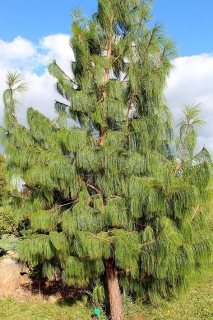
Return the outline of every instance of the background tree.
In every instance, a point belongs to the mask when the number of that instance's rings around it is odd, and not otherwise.
[[[15,193],[12,187],[8,183],[6,179],[6,160],[3,153],[0,153],[0,255],[6,254],[4,253],[9,250],[14,250],[15,246],[17,242],[17,238],[15,238],[17,227],[17,222],[13,213],[11,205],[12,198],[11,197],[16,194]]]
[[[6,163],[5,158],[3,154],[4,153],[0,153],[0,205],[2,205],[2,201],[4,196],[9,194],[10,192],[10,190],[6,180],[5,172],[6,168]]]
[[[147,298],[156,303],[160,297],[167,297],[187,285],[187,281],[196,269],[209,258],[212,251],[212,241],[206,224],[204,211],[212,165],[208,151],[204,147],[196,156],[193,152],[196,140],[196,125],[202,125],[197,107],[187,108],[180,124],[180,135],[177,141],[177,153],[172,146],[172,128],[170,112],[165,105],[163,95],[166,79],[172,67],[170,59],[176,57],[176,50],[172,41],[165,36],[161,26],[148,27],[151,17],[151,1],[125,0],[98,1],[98,13],[88,22],[78,9],[73,13],[72,36],[70,43],[75,55],[75,61],[71,63],[72,77],[67,76],[53,60],[48,69],[57,80],[56,88],[61,95],[67,99],[67,105],[56,100],[55,108],[59,115],[57,121],[52,121],[31,107],[27,112],[28,129],[18,123],[15,112],[17,88],[24,90],[26,85],[20,81],[20,75],[15,78],[8,74],[8,88],[4,93],[5,119],[4,143],[10,169],[24,180],[29,193],[21,208],[23,215],[30,220],[31,235],[20,243],[20,256],[35,266],[39,264],[43,265],[43,275],[52,278],[56,269],[61,270],[63,280],[68,284],[86,288],[93,281],[96,285],[93,292],[98,296],[107,282],[112,320],[123,320],[120,290],[137,298]],[[76,124],[69,127],[66,118],[75,120]]]
[[[13,233],[15,229],[15,220],[11,210],[11,208],[9,204],[9,198],[11,197],[12,193],[12,189],[9,185],[6,180],[6,161],[3,153],[0,153],[0,238],[3,234],[12,233]]]

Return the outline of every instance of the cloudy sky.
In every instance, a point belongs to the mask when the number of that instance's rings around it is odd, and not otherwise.
[[[69,74],[69,63],[73,56],[69,44],[71,18],[70,14],[73,8],[78,5],[84,8],[86,15],[90,17],[97,7],[97,0],[63,0],[59,1],[45,0],[16,0],[6,1],[0,0],[1,9],[0,30],[0,93],[1,97],[5,87],[5,80],[6,72],[10,69],[16,69],[22,72],[24,77],[29,83],[30,89],[23,99],[23,105],[19,111],[20,117],[24,121],[24,112],[28,106],[32,106],[52,118],[54,117],[53,105],[57,95],[54,89],[54,80],[48,73],[46,67],[53,59]],[[176,121],[181,113],[183,103],[201,103],[203,117],[207,123],[203,130],[199,132],[198,144],[200,148],[205,144],[213,153],[213,132],[212,128],[213,98],[213,43],[212,39],[213,23],[213,0],[186,0],[182,1],[156,0],[153,11],[156,22],[164,23],[167,34],[175,40],[179,49],[179,56],[174,62],[175,67],[168,80],[168,84],[165,93],[167,100]],[[0,99],[0,123],[3,116],[3,103]]]

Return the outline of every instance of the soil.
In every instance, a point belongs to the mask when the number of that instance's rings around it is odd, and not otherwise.
[[[53,303],[59,300],[67,301],[71,301],[72,300],[77,296],[79,292],[77,288],[64,285],[61,281],[53,281],[51,282],[47,280],[37,281],[28,280],[28,281],[21,285],[15,292],[12,296],[12,298],[16,301],[20,302],[39,301],[46,301],[53,302]]]

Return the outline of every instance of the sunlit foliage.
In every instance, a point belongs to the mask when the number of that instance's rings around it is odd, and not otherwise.
[[[71,64],[72,76],[66,75],[54,60],[49,67],[49,72],[57,79],[56,90],[67,100],[67,104],[56,101],[55,107],[58,117],[56,121],[52,121],[31,107],[27,112],[28,128],[18,122],[15,111],[17,106],[16,93],[25,91],[26,85],[16,73],[8,73],[7,88],[4,94],[5,112],[5,127],[2,131],[2,137],[11,173],[19,175],[30,192],[22,205],[22,215],[30,221],[31,236],[21,242],[19,256],[33,265],[42,264],[44,276],[53,277],[55,268],[61,269],[63,280],[70,285],[87,286],[98,279],[94,294],[98,290],[103,294],[100,289],[105,273],[105,261],[111,259],[118,273],[121,290],[136,297],[158,302],[161,297],[167,297],[187,286],[195,271],[212,256],[212,238],[205,220],[205,205],[208,200],[208,190],[212,169],[211,156],[206,148],[195,154],[197,126],[202,126],[198,106],[186,106],[179,124],[179,135],[173,144],[173,127],[170,113],[163,96],[166,80],[172,67],[171,60],[177,55],[174,43],[166,37],[161,26],[147,27],[151,17],[151,1],[125,0],[98,1],[98,13],[89,22],[77,9],[73,14],[71,45],[76,59]],[[75,125],[69,126],[67,119],[75,119]]]

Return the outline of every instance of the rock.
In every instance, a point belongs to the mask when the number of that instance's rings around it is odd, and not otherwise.
[[[18,254],[15,252],[11,250],[8,250],[6,253],[6,257],[9,258],[19,259],[18,258]]]
[[[6,258],[0,261],[0,298],[5,298],[11,295],[18,289],[21,284],[26,281],[26,276],[23,279],[23,275],[26,275],[27,271],[26,266],[26,264],[24,269],[24,264],[17,263],[11,259]]]
[[[29,269],[24,261],[19,261],[18,263],[18,267],[19,265],[21,275],[25,275],[29,273]]]
[[[14,251],[10,250],[9,249],[6,253],[7,256],[13,256],[14,255]]]
[[[50,295],[48,301],[52,303],[54,303],[58,300],[57,299],[55,296],[51,295],[51,297]]]

